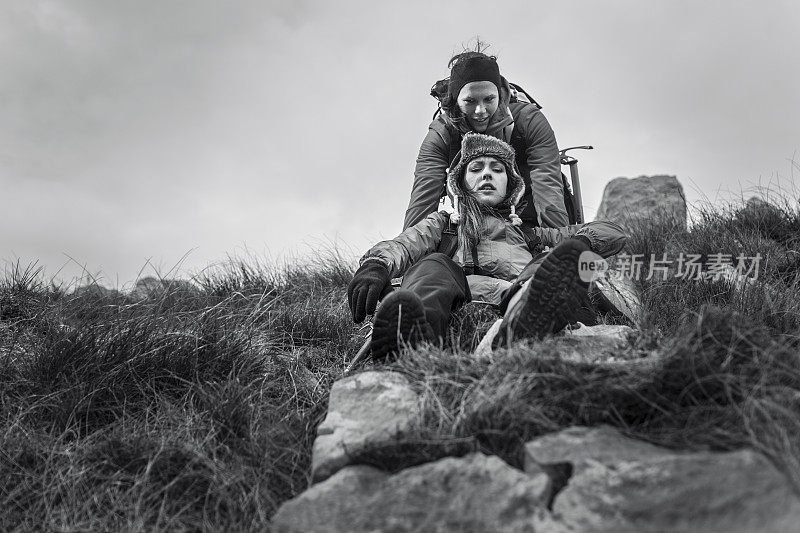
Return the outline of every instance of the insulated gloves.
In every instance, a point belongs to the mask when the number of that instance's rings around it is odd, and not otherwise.
[[[358,269],[348,287],[348,302],[355,323],[360,323],[369,315],[374,314],[379,299],[390,291],[390,272],[384,265],[376,261],[367,261]]]

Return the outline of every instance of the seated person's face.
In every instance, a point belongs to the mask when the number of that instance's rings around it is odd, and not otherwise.
[[[500,160],[490,156],[481,156],[470,161],[466,167],[464,179],[465,186],[482,205],[495,206],[499,204],[505,199],[507,194],[508,178],[505,166]]]

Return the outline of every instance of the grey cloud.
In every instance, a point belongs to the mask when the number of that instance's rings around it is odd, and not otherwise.
[[[707,192],[783,168],[800,141],[798,110],[800,50],[794,45],[800,10],[791,2],[742,3],[720,2],[562,2],[532,7],[528,1],[503,4],[486,16],[480,3],[407,2],[400,10],[395,4],[348,0],[333,2],[97,1],[38,1],[7,3],[0,7],[0,187],[15,204],[5,215],[10,224],[0,234],[5,249],[57,262],[65,251],[128,279],[135,275],[145,257],[164,258],[166,264],[197,247],[186,264],[193,267],[216,259],[241,243],[280,252],[314,236],[338,236],[358,249],[399,231],[411,184],[414,159],[436,103],[426,93],[434,80],[444,75],[449,54],[477,33],[493,44],[503,70],[540,98],[561,145],[591,143],[598,149],[580,159],[587,206],[597,203],[606,180],[621,175],[669,172]],[[28,227],[14,234],[8,227]]]

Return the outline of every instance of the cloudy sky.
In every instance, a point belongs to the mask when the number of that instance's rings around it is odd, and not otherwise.
[[[127,287],[139,275],[166,274],[177,265],[185,276],[231,256],[251,255],[275,259],[308,255],[333,243],[354,256],[376,241],[399,233],[412,182],[415,158],[436,103],[427,93],[434,81],[447,75],[446,61],[477,35],[491,44],[504,76],[528,89],[542,105],[561,146],[592,143],[597,149],[579,156],[586,214],[594,214],[605,184],[615,176],[677,174],[690,200],[716,201],[760,184],[788,188],[798,181],[800,154],[800,4],[795,1],[580,0],[500,2],[300,0],[285,1],[137,0],[0,0],[0,257],[5,263],[38,261],[48,274],[68,279],[85,269],[108,286]]]

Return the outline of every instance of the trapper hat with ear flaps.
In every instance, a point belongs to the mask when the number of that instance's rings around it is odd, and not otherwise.
[[[508,180],[507,196],[499,206],[509,206],[511,213],[509,217],[514,225],[521,225],[521,220],[516,213],[516,208],[525,193],[525,185],[516,164],[514,149],[507,143],[492,136],[476,133],[466,133],[462,139],[461,150],[452,163],[448,172],[447,183],[447,190],[453,200],[454,212],[451,216],[452,222],[458,222],[460,217],[459,213],[458,198],[471,194],[464,186],[464,177],[466,166],[473,160],[479,157],[488,156],[496,158],[502,162],[506,168]]]

